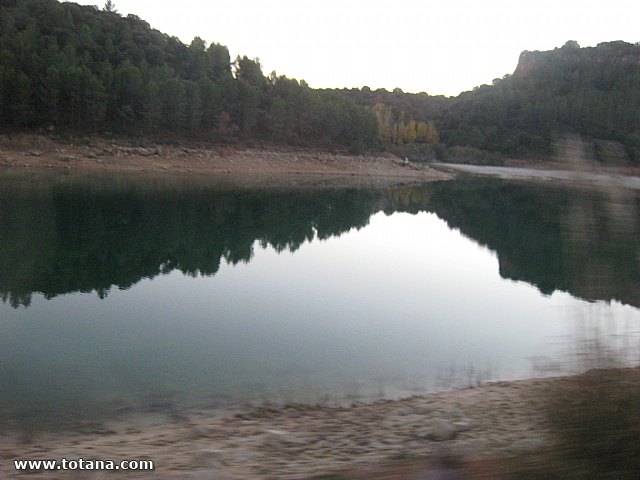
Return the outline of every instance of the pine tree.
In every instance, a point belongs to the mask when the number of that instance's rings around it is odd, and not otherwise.
[[[115,3],[111,0],[107,0],[104,5],[103,10],[103,11],[108,12],[117,13],[117,11],[115,7]]]

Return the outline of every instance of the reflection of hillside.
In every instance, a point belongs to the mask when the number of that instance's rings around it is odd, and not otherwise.
[[[0,296],[13,305],[29,305],[32,292],[40,292],[47,298],[66,293],[95,291],[102,297],[113,287],[128,288],[142,279],[177,270],[190,275],[214,275],[223,261],[233,263],[250,261],[255,242],[281,250],[295,251],[307,240],[328,238],[367,224],[371,215],[382,209],[385,213],[431,211],[470,238],[497,252],[501,276],[534,284],[546,295],[558,289],[589,300],[618,300],[640,307],[640,253],[638,199],[593,192],[573,191],[558,187],[506,183],[496,180],[470,180],[432,184],[418,188],[402,188],[389,191],[369,190],[219,190],[201,182],[144,181],[109,177],[88,181],[48,180],[35,189],[32,185],[3,181],[0,208]]]
[[[639,203],[637,198],[620,196],[618,192],[589,192],[580,190],[529,184],[512,184],[494,180],[460,182],[436,185],[430,208],[452,228],[456,228],[469,237],[497,252],[501,277],[533,283],[544,293],[549,294],[556,290],[562,290],[589,300],[617,300],[640,307],[640,220],[637,215]]]
[[[295,251],[301,244],[315,237],[323,239],[366,225],[377,202],[375,192],[362,190],[306,191],[221,191],[207,187],[164,184],[159,187],[149,183],[102,179],[102,181],[50,183],[38,190],[4,187],[0,226],[3,235],[0,253],[0,293],[14,305],[28,305],[32,292],[39,292],[48,298],[64,293],[97,291],[101,297],[113,286],[126,289],[140,280],[176,269],[191,275],[214,275],[219,268],[222,259],[233,264],[251,259],[255,240],[279,250]]]

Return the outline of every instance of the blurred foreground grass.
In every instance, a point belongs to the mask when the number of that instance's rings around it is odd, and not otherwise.
[[[548,392],[548,401],[545,405],[545,414],[554,442],[543,451],[531,452],[511,465],[513,473],[510,478],[533,479],[640,479],[640,368],[602,368],[588,371],[583,374],[572,377],[570,381],[560,387]]]

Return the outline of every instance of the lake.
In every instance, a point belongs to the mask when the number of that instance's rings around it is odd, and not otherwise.
[[[242,188],[200,178],[111,175],[48,175],[0,174],[0,403],[9,429],[65,428],[90,419],[134,415],[194,415],[202,411],[268,403],[343,403],[409,396],[441,388],[465,387],[484,381],[565,373],[579,368],[571,354],[595,334],[630,362],[640,323],[640,201],[637,191],[620,188],[584,188],[468,177],[454,181],[381,189],[333,188]]]

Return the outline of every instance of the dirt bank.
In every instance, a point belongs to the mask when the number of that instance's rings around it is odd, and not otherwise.
[[[181,147],[156,144],[136,146],[99,140],[87,141],[81,144],[55,142],[46,137],[32,136],[1,136],[0,141],[0,168],[23,169],[47,169],[80,171],[147,172],[158,172],[207,175],[222,178],[241,179],[249,183],[268,183],[276,179],[297,183],[329,182],[333,180],[342,183],[350,179],[357,183],[385,184],[450,179],[452,175],[426,166],[405,162],[390,154],[378,154],[356,155],[286,147],[246,148],[223,146],[197,146]]]

